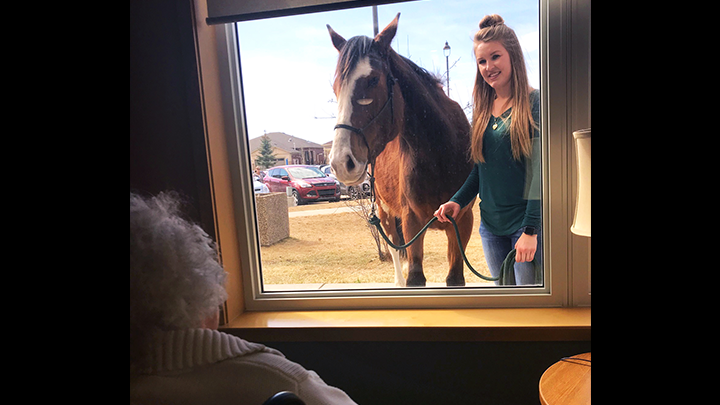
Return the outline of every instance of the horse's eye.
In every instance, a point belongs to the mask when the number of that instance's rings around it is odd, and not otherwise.
[[[377,86],[379,82],[379,77],[373,77],[368,80],[368,88],[372,88]]]
[[[357,104],[365,106],[371,104],[373,101],[373,99],[369,99],[365,98],[363,99],[361,99],[357,100]]]

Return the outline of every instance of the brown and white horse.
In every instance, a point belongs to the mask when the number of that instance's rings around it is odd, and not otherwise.
[[[332,41],[339,54],[334,86],[338,102],[338,118],[329,162],[339,181],[351,186],[364,180],[369,163],[374,171],[376,198],[381,225],[395,245],[411,239],[433,216],[434,211],[460,188],[473,167],[469,157],[470,128],[467,118],[458,104],[447,97],[437,79],[408,59],[397,54],[390,46],[397,29],[400,13],[375,39],[359,35],[346,40],[327,25]],[[426,280],[422,267],[424,234],[408,249],[408,282],[403,278],[399,252],[391,249],[395,270],[395,281],[398,286],[425,286]],[[431,228],[445,230],[448,241],[448,259],[450,267],[446,282],[447,286],[464,286],[463,263],[453,226],[435,221]],[[461,235],[463,250],[467,246],[473,227],[473,201],[461,211],[456,219]],[[397,232],[399,224],[403,235]]]

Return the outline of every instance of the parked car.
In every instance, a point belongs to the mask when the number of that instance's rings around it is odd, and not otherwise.
[[[252,174],[253,183],[254,189],[254,194],[268,193],[270,192],[268,186],[263,183],[266,173],[262,171],[259,171]]]
[[[271,192],[285,192],[287,187],[291,187],[293,196],[299,206],[300,205],[310,201],[319,201],[324,200],[339,201],[341,195],[339,183],[335,180],[327,176],[321,171],[317,167],[305,165],[289,165],[273,167],[267,170],[268,174],[264,179],[264,182],[268,187]]]
[[[263,183],[256,178],[254,176],[253,180],[254,188],[254,192],[255,194],[268,193],[270,192],[268,186]]]
[[[347,195],[354,199],[360,198],[364,198],[370,195],[371,188],[368,176],[366,176],[361,184],[353,186],[347,186],[343,183],[338,181],[340,188],[342,195]],[[330,165],[324,165],[320,166],[320,170],[328,176],[336,180],[337,181],[336,176],[332,172]]]

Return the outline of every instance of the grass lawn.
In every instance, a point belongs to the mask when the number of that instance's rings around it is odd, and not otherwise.
[[[338,213],[334,214],[290,218],[290,237],[269,247],[261,247],[262,273],[265,284],[356,283],[394,283],[394,270],[392,261],[383,262],[379,260],[376,245],[365,220],[355,213]],[[424,271],[428,282],[444,282],[448,272],[447,253],[447,239],[444,231],[428,230],[424,242]],[[480,223],[479,210],[476,205],[474,213],[475,217],[474,231],[467,248],[468,258],[478,272],[485,275],[490,275],[486,265],[479,234],[477,232]],[[299,207],[291,207],[289,211],[297,211],[341,207],[351,203],[324,203],[320,202]],[[464,274],[467,282],[486,282],[476,276],[465,266]]]

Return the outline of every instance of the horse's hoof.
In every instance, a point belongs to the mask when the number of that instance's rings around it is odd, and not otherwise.
[[[449,287],[462,287],[466,285],[465,280],[464,278],[458,279],[453,279],[448,277],[446,280],[446,285]]]
[[[426,286],[426,279],[424,275],[422,274],[409,274],[408,276],[406,285],[409,287],[422,287]]]

